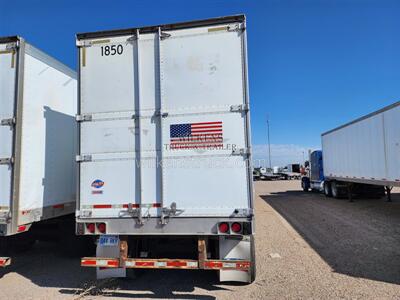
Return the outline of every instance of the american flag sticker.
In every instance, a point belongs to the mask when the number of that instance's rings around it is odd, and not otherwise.
[[[170,149],[178,150],[181,149],[212,149],[219,148],[223,147],[223,121],[218,121],[216,122],[190,123],[182,124],[174,124],[170,125]]]

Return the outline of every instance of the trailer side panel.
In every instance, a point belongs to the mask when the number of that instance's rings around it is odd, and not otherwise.
[[[337,129],[322,135],[322,145],[324,156],[323,160],[325,176],[329,178],[333,178],[348,181],[371,183],[381,185],[400,185],[400,160],[398,155],[400,144],[400,134],[398,121],[400,117],[400,106],[392,106],[390,109],[381,111]]]

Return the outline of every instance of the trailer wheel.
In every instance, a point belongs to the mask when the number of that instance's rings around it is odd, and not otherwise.
[[[332,191],[331,184],[329,182],[325,181],[324,184],[324,193],[326,197],[332,197]]]
[[[339,198],[339,193],[337,185],[335,181],[334,180],[331,184],[331,192],[333,197],[335,198]]]

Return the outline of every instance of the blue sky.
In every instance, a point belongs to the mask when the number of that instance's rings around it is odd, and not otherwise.
[[[50,1],[46,0],[10,1],[0,0],[0,36],[17,34],[24,37],[33,44],[71,67],[76,67],[76,49],[74,45],[74,35],[78,32],[104,30],[175,22],[241,13],[246,13],[248,21],[249,70],[253,143],[256,147],[256,157],[263,158],[266,152],[266,118],[268,114],[271,126],[272,159],[274,166],[302,159],[302,152],[309,148],[319,147],[321,133],[357,117],[397,101],[400,97],[400,1],[386,0],[290,0],[243,1],[235,0],[167,1],[102,1]]]

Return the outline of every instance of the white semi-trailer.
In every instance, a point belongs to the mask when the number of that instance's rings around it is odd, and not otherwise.
[[[348,195],[351,200],[352,195],[360,194],[381,196],[386,191],[390,202],[390,192],[393,186],[400,186],[400,161],[399,157],[400,149],[400,101],[389,106],[322,134],[322,153],[318,151],[311,152],[310,161],[311,177],[303,177],[302,182],[303,189],[313,188],[322,190],[328,196],[340,197]]]
[[[67,67],[26,42],[21,37],[5,37],[0,39],[0,208],[0,254],[12,251],[13,246],[31,242],[35,240],[34,229],[38,223],[41,227],[48,222],[54,223],[58,220],[65,220],[64,216],[74,216],[76,198],[76,174],[74,166],[74,157],[76,153],[76,141],[77,129],[75,118],[77,107],[76,94],[77,86],[76,73]],[[1,257],[0,265],[4,266],[10,263],[10,257]]]
[[[245,16],[241,15],[198,21],[121,30],[77,34],[77,44],[79,51],[79,113],[77,117],[80,135],[79,156],[79,199],[77,209],[77,234],[98,237],[96,257],[82,257],[81,266],[98,268],[98,277],[125,276],[126,268],[203,269],[220,271],[220,280],[254,281],[255,276],[253,195],[250,156],[250,137]],[[172,241],[166,252],[162,251],[165,244]]]

